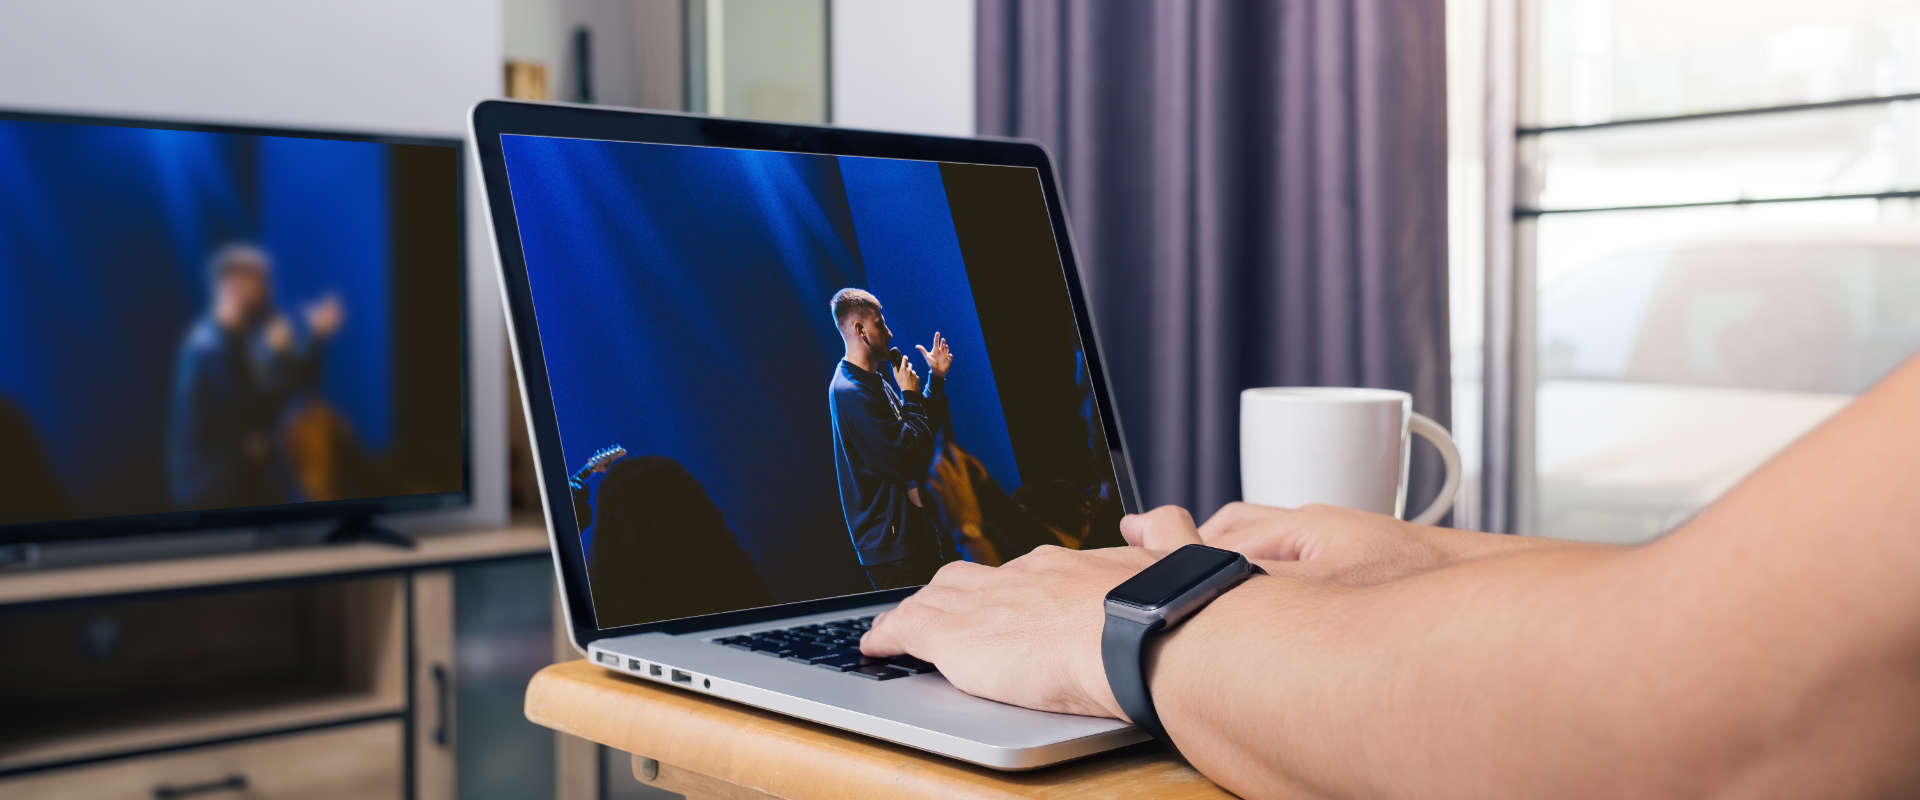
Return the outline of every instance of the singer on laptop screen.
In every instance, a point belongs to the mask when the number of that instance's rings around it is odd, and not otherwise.
[[[1120,494],[1038,173],[1030,168],[506,134],[501,142],[538,327],[598,626],[605,628],[921,584],[948,559],[1000,564],[1044,543],[1077,548],[1119,544]]]

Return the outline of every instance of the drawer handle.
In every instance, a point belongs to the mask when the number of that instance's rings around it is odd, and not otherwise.
[[[431,670],[431,675],[435,685],[436,701],[436,720],[432,735],[435,744],[443,748],[447,748],[449,741],[449,721],[451,700],[449,694],[449,677],[447,667],[442,664],[434,664]]]
[[[154,800],[175,800],[192,796],[218,792],[245,791],[250,783],[245,775],[234,773],[217,780],[196,784],[190,784],[179,786],[159,785],[153,788]]]

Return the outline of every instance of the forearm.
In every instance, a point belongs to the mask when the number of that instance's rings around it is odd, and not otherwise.
[[[1615,549],[1610,546],[1533,536],[1498,534],[1449,528],[1424,526],[1419,529],[1427,535],[1427,539],[1440,551],[1444,564],[1450,565],[1478,559],[1544,550],[1569,549]]]
[[[1304,584],[1281,577],[1257,578],[1227,594],[1168,636],[1151,667],[1152,690],[1162,719],[1180,749],[1202,773],[1245,795],[1438,796],[1697,795],[1718,784],[1750,742],[1718,698],[1747,694],[1737,680],[1692,681],[1716,668],[1712,633],[1675,622],[1657,603],[1677,602],[1656,560],[1639,550],[1555,548],[1482,560],[1364,589]]]
[[[1920,618],[1919,494],[1910,485],[1920,466],[1920,362],[1914,362],[1783,453],[1683,528],[1650,546],[1623,549],[1435,531],[1431,537],[1465,560],[1400,580],[1359,588],[1259,578],[1228,594],[1169,635],[1152,668],[1153,690],[1164,722],[1195,765],[1237,792],[1361,795],[1903,795],[1920,776]]]

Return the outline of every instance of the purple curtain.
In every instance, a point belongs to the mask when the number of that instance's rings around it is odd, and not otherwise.
[[[1444,17],[1442,0],[1291,0],[1267,2],[1109,0],[977,0],[977,116],[980,133],[1036,138],[1053,150],[1118,405],[1146,503],[1185,504],[1202,517],[1238,496],[1238,391],[1268,385],[1359,385],[1410,390],[1417,409],[1447,425],[1450,405],[1447,290]],[[1441,479],[1438,458],[1417,442],[1409,511],[1424,507]]]

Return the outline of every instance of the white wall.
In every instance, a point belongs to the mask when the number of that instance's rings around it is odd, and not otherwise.
[[[833,0],[831,23],[832,49],[832,122],[836,125],[952,135],[975,134],[974,104],[974,0]]]
[[[596,103],[611,105],[676,109],[682,108],[681,0],[504,0],[504,57],[541,63],[547,67],[551,100],[575,102],[576,71],[571,40],[576,28],[586,27],[591,35],[591,75]]]
[[[341,127],[452,136],[463,131],[466,107],[477,99],[499,94],[501,11],[498,0],[325,0],[173,0],[151,3],[116,0],[65,0],[0,4],[0,101],[7,105],[257,123]]]
[[[501,0],[170,0],[161,3],[112,0],[0,3],[0,107],[458,137],[464,136],[467,107],[501,91]],[[415,522],[419,526],[494,523],[505,519],[505,355],[497,286],[488,232],[470,159],[462,155],[469,176],[467,217],[471,354],[474,510]]]

